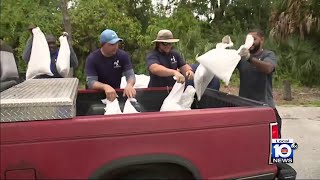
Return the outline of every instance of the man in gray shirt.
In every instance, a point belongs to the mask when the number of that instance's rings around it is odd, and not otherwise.
[[[254,39],[253,45],[248,49],[244,49],[240,52],[241,60],[237,67],[240,73],[240,83],[239,96],[263,102],[267,104],[274,109],[276,114],[279,131],[279,135],[281,138],[281,127],[282,121],[275,107],[272,92],[272,76],[275,69],[277,65],[277,59],[275,53],[269,50],[263,49],[264,37],[263,31],[259,30],[251,30],[248,34],[252,35]]]

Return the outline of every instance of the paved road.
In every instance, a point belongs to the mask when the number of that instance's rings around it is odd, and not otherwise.
[[[299,147],[294,153],[294,162],[292,165],[297,172],[297,179],[320,179],[320,107],[282,107],[277,107],[277,108],[283,120],[283,125],[282,134],[283,138],[291,138],[298,143]]]

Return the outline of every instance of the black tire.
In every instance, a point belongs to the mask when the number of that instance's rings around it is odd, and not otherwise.
[[[193,175],[188,171],[181,168],[173,168],[167,167],[169,168],[164,167],[166,168],[155,168],[133,171],[129,171],[127,174],[120,177],[119,178],[119,179],[130,180],[179,180],[179,179],[183,180],[190,179],[194,179]]]

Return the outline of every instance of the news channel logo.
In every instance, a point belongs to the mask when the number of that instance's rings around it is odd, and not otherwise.
[[[272,143],[271,148],[272,146],[271,158],[271,162],[269,163],[293,163],[294,150],[298,149],[298,144],[291,139],[272,139]]]

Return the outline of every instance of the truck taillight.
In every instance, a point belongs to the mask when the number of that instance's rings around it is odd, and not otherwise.
[[[272,160],[271,162],[272,152],[272,140],[275,139],[279,139],[278,126],[278,124],[276,123],[270,123],[270,144],[269,159],[269,164],[273,164]]]
[[[278,139],[279,137],[278,128],[278,124],[276,123],[272,123],[270,124],[271,128],[271,138],[274,139]]]

